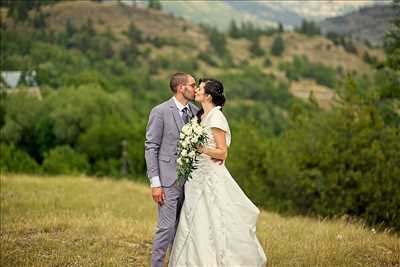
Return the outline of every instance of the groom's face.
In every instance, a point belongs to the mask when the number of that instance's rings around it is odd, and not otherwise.
[[[186,83],[183,86],[183,92],[182,92],[184,97],[188,100],[193,100],[195,95],[195,91],[196,83],[193,77],[191,76],[189,76]]]

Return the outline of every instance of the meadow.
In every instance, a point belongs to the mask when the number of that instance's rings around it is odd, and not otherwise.
[[[5,174],[1,174],[1,251],[0,266],[149,266],[153,233],[156,228],[156,208],[150,196],[150,189],[146,184],[129,180],[101,179],[83,176],[40,176]],[[390,230],[369,228],[359,221],[352,221],[347,218],[328,219],[301,217],[286,217],[267,210],[261,211],[257,227],[257,235],[268,257],[268,266],[400,266],[400,237]]]

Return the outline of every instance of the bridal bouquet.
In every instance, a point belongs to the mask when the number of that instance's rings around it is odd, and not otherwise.
[[[183,126],[180,135],[178,146],[177,170],[178,182],[181,186],[186,181],[191,178],[192,172],[196,167],[197,161],[198,163],[197,156],[201,153],[197,151],[197,147],[205,144],[207,140],[207,134],[206,129],[199,124],[195,116],[190,122]]]

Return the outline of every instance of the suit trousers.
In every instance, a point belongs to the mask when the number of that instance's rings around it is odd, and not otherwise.
[[[179,186],[176,181],[169,187],[162,187],[165,191],[165,200],[162,205],[158,204],[158,225],[153,242],[151,262],[151,267],[162,267],[166,253],[169,247],[172,246],[176,232],[179,220],[180,212],[183,204],[184,198],[184,190],[183,186]]]

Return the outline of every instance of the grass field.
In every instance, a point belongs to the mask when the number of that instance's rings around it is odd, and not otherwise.
[[[20,175],[1,174],[1,255],[0,266],[149,266],[152,239],[156,224],[155,206],[150,196],[150,191],[147,185],[124,180],[119,181],[86,177],[39,177]],[[303,217],[285,217],[263,210],[258,221],[257,233],[269,259],[268,266],[400,266],[400,238],[391,232],[377,232],[358,223],[347,223],[343,220],[320,220]]]

